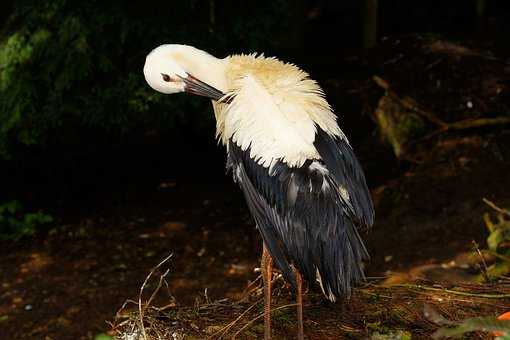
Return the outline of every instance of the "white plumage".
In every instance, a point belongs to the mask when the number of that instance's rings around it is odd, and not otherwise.
[[[282,271],[284,278],[301,291],[301,273],[311,282],[318,282],[325,296],[333,302],[339,295],[348,295],[353,285],[363,280],[362,260],[369,257],[357,230],[372,226],[374,219],[374,210],[363,172],[346,137],[340,129],[319,85],[304,72],[294,65],[260,55],[235,55],[220,59],[193,47],[182,45],[163,45],[152,51],[147,57],[144,69],[145,78],[152,88],[163,93],[187,92],[212,98],[217,125],[216,137],[227,147],[227,167],[243,191],[249,208],[264,241],[264,254],[268,253]],[[270,286],[271,262],[263,261],[265,287]],[[265,339],[269,338],[269,313],[265,315]],[[300,321],[300,338],[302,338],[302,319]]]
[[[149,84],[156,90],[163,93],[184,92],[183,83],[162,81],[161,73],[185,78],[189,74],[224,93],[234,99],[227,105],[219,103],[214,105],[217,122],[217,135],[225,146],[231,137],[245,150],[251,145],[251,154],[262,165],[269,167],[274,160],[280,159],[291,166],[300,166],[308,159],[319,157],[313,145],[316,131],[315,124],[332,135],[345,137],[336,123],[336,117],[323,96],[322,89],[307,74],[292,64],[284,63],[274,58],[251,55],[235,55],[220,59],[193,47],[182,45],[162,45],[149,53],[144,69],[144,74]]]

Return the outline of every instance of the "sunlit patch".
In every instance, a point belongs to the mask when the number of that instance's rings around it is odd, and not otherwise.
[[[98,261],[91,259],[84,259],[74,262],[72,265],[75,270],[85,270],[85,271],[89,270],[94,267],[98,264]]]
[[[53,263],[53,259],[46,254],[42,253],[33,253],[29,255],[29,260],[21,265],[20,268],[20,273],[23,274],[31,273],[32,272],[36,272],[46,268],[49,265]]]
[[[163,182],[159,184],[158,189],[162,190],[163,189],[168,189],[173,188],[178,184],[175,182],[170,181],[168,182]]]
[[[195,289],[200,287],[200,282],[197,280],[193,279],[179,278],[174,278],[176,279],[172,279],[169,283],[170,287],[172,290],[183,289],[191,289],[195,288]]]
[[[180,231],[185,229],[186,228],[186,224],[182,222],[178,221],[169,221],[167,222],[166,222],[159,228],[161,231],[170,232]]]
[[[161,238],[169,236],[177,232],[185,230],[187,226],[187,224],[183,222],[179,221],[167,221],[160,225],[160,226],[149,232],[140,234],[138,237],[143,239],[152,238]]]
[[[246,275],[250,270],[250,266],[244,263],[239,263],[237,264],[230,264],[227,270],[227,275],[233,276]]]

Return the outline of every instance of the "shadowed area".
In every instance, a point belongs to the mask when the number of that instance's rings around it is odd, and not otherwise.
[[[311,339],[363,338],[380,339],[428,338],[441,327],[452,327],[471,317],[488,317],[491,323],[510,306],[510,252],[509,223],[510,193],[510,52],[507,41],[510,13],[507,3],[494,0],[417,3],[365,1],[278,1],[272,3],[216,1],[78,3],[70,1],[8,1],[0,6],[0,226],[0,339],[99,339],[141,335],[144,327],[147,336],[257,339],[263,337],[263,311],[260,269],[261,239],[241,191],[226,171],[225,149],[215,139],[215,122],[209,100],[185,95],[166,96],[156,93],[144,81],[142,70],[146,54],[160,43],[173,42],[198,46],[220,57],[233,53],[263,52],[299,65],[321,84],[364,170],[375,207],[375,224],[369,232],[360,232],[371,258],[364,264],[367,282],[354,289],[351,297],[333,304],[324,301],[317,286],[307,285],[304,297],[305,335]],[[273,337],[287,339],[296,338],[295,292],[276,270],[273,276]],[[493,336],[476,328],[465,337],[489,339]]]

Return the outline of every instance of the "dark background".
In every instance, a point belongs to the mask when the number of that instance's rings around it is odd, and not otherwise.
[[[225,171],[225,151],[215,138],[215,123],[210,100],[182,94],[169,96],[156,93],[146,84],[142,71],[147,53],[162,43],[190,44],[219,57],[237,53],[263,53],[298,65],[320,83],[363,167],[376,208],[376,224],[368,235],[362,234],[372,258],[366,267],[369,277],[407,282],[414,275],[435,282],[453,282],[479,275],[482,265],[470,263],[446,272],[444,266],[487,246],[488,231],[481,218],[489,209],[481,200],[486,197],[504,207],[510,206],[510,127],[510,2],[506,0],[438,0],[424,1],[380,0],[168,1],[1,1],[0,14],[0,339],[25,339],[88,339],[110,328],[104,320],[112,320],[125,299],[136,298],[148,270],[173,251],[169,287],[178,306],[191,305],[207,291],[211,301],[227,297],[236,302],[255,276],[252,269],[258,265],[261,241],[239,190]],[[338,308],[311,301],[315,314],[304,314],[308,334],[341,338],[346,336],[344,323],[368,337],[372,331],[367,324],[408,329],[426,339],[438,326],[424,319],[412,320],[410,316],[423,315],[419,299],[405,293],[409,301],[388,305],[386,300],[373,299],[364,304],[339,304]],[[466,306],[442,305],[456,319],[504,312],[506,300],[481,304],[467,300]],[[416,110],[420,109],[448,124],[502,118],[506,123],[445,130]],[[404,117],[393,132],[403,135],[399,155],[377,115],[382,112],[389,119]],[[276,322],[274,331],[283,336],[293,335],[292,323]],[[368,19],[369,5],[378,2],[376,25]],[[375,75],[386,81],[393,96],[374,81]],[[495,283],[487,292],[508,287],[509,264],[506,285]],[[412,100],[414,109],[402,109],[401,100]],[[403,310],[403,317],[381,310]],[[221,322],[238,317],[232,310]],[[497,250],[510,257],[508,245]]]
[[[0,91],[0,148],[1,194],[4,200],[17,198],[34,207],[45,207],[63,213],[76,202],[95,197],[98,191],[110,191],[133,185],[153,185],[166,176],[181,173],[199,175],[204,171],[218,180],[223,178],[223,151],[216,146],[212,111],[205,99],[180,96],[168,97],[155,93],[146,86],[141,72],[146,54],[161,43],[183,43],[197,46],[219,57],[234,53],[262,52],[299,64],[321,83],[333,78],[366,75],[376,72],[378,65],[342,62],[344,56],[362,53],[362,1],[287,1],[257,2],[210,1],[79,2],[53,1],[44,3],[25,1],[3,2],[2,8],[4,63],[5,85]],[[479,46],[490,45],[493,50],[508,53],[509,5],[506,1],[487,1],[482,37],[476,19],[474,1],[444,1],[410,2],[393,0],[379,3],[379,38],[417,33],[447,35],[453,39],[462,38],[473,39]],[[372,137],[375,127],[367,117],[350,114],[343,117],[344,129],[355,144]],[[334,105],[336,112],[359,111],[359,106],[341,97],[339,105]],[[33,38],[38,32],[44,36],[40,41]],[[12,46],[4,47],[11,38]],[[332,97],[333,105],[339,99]]]

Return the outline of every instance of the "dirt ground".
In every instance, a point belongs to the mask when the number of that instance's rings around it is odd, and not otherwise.
[[[197,298],[204,299],[204,293],[211,301],[223,298],[239,299],[250,281],[258,277],[252,270],[259,265],[260,239],[235,187],[229,184],[207,187],[208,183],[170,182],[150,192],[142,194],[120,209],[121,215],[112,217],[108,214],[87,218],[76,224],[60,226],[45,235],[33,240],[2,244],[0,262],[2,291],[0,302],[0,339],[90,339],[96,334],[110,329],[105,320],[111,320],[126,299],[137,299],[140,287],[151,268],[170,253],[169,295],[163,294],[160,299],[191,306]],[[442,161],[435,161],[373,190],[377,206],[377,224],[366,238],[372,259],[367,268],[368,277],[389,276],[391,272],[410,273],[418,271],[418,278],[426,275],[419,271],[424,265],[448,262],[460,253],[473,251],[473,240],[483,246],[487,234],[481,218],[483,212],[491,210],[482,203],[481,198],[486,197],[503,206],[510,206],[510,197],[507,190],[510,185],[510,151],[502,141],[510,139],[510,132],[499,136],[449,138],[436,142],[443,148]],[[469,149],[470,159],[464,159],[463,148]],[[505,148],[495,155],[491,150]],[[494,314],[503,310],[494,307]],[[473,157],[473,147],[479,154]]]
[[[119,203],[112,203],[109,195],[97,199],[95,213],[72,219],[32,238],[13,242],[0,241],[0,339],[89,339],[112,328],[106,321],[114,321],[116,313],[127,299],[137,300],[141,285],[152,268],[171,253],[173,257],[166,263],[168,288],[161,290],[154,303],[160,306],[187,306],[226,298],[234,302],[244,297],[249,283],[257,278],[254,268],[258,267],[261,241],[245,206],[241,194],[228,176],[213,182],[206,178],[180,176],[166,179],[156,186],[130,193]],[[357,150],[366,167],[376,207],[376,225],[365,238],[372,259],[366,266],[370,285],[389,278],[395,283],[411,282],[417,279],[454,284],[479,271],[477,267],[444,269],[462,254],[474,252],[474,243],[484,248],[487,232],[481,214],[492,210],[481,201],[484,197],[503,207],[510,207],[510,130],[498,127],[446,133],[430,138],[413,149],[413,160],[397,161],[388,156],[388,148],[371,148],[379,141],[375,135],[372,142],[361,143]],[[367,301],[362,288],[352,299],[335,306],[325,305],[311,290],[306,298],[305,327],[309,339],[363,338],[373,334],[374,326],[374,306],[384,306],[385,301]],[[488,303],[484,301],[477,306],[479,315],[497,315],[510,307],[510,299]],[[277,317],[275,329],[277,337],[294,338],[292,315],[290,321]],[[410,331],[414,338],[427,338],[433,325],[429,323],[416,323]],[[239,337],[256,338],[260,336],[260,319]],[[384,319],[383,327],[400,328],[398,322]],[[282,303],[290,300],[289,290],[282,287]],[[407,313],[421,314],[423,310],[410,308]],[[234,321],[237,311],[224,319]],[[329,84],[327,90],[335,91],[335,84]],[[377,92],[375,86],[365,92]]]

